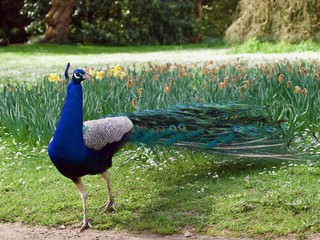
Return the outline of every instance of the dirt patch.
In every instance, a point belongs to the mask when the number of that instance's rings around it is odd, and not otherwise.
[[[220,237],[202,236],[193,234],[187,231],[183,234],[176,234],[167,236],[163,236],[154,234],[136,234],[125,231],[102,231],[91,229],[86,230],[82,233],[78,233],[76,228],[67,228],[63,226],[59,228],[52,228],[40,226],[32,226],[26,225],[19,223],[2,223],[0,226],[0,239],[7,240],[31,240],[35,239],[58,240],[75,239],[98,240],[153,240],[157,239],[172,240],[199,239],[200,240],[248,240],[250,239],[238,238],[230,238]]]
[[[71,240],[75,239],[96,240],[155,240],[159,239],[168,240],[218,240],[259,240],[266,239],[289,240],[294,240],[301,239],[301,236],[294,234],[278,237],[263,235],[257,238],[248,238],[222,237],[216,236],[216,237],[193,234],[191,231],[185,230],[183,234],[176,234],[164,236],[163,235],[151,234],[146,233],[138,234],[132,233],[127,231],[103,230],[88,229],[81,233],[79,233],[77,228],[61,226],[57,228],[53,228],[41,226],[32,226],[19,223],[0,223],[0,240],[39,240],[43,239],[50,240]],[[306,240],[320,240],[320,234],[314,233],[303,238]]]

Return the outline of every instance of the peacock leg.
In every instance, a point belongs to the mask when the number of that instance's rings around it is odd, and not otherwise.
[[[106,180],[107,184],[108,192],[109,195],[108,200],[105,205],[102,206],[103,210],[103,213],[105,213],[111,209],[111,208],[115,209],[116,207],[116,206],[113,195],[112,194],[111,187],[110,176],[107,170],[105,172],[101,173],[102,177]]]
[[[75,178],[77,179],[73,180],[80,193],[82,199],[83,209],[83,220],[82,224],[80,224],[81,227],[79,231],[81,232],[85,230],[86,228],[91,227],[92,227],[89,221],[88,216],[86,205],[86,199],[87,195],[83,184],[81,180],[81,178]]]

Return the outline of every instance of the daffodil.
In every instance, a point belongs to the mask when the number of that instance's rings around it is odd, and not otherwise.
[[[122,68],[118,63],[117,65],[113,67],[108,70],[108,76],[111,76],[109,77],[113,76],[117,78],[118,77],[119,77],[123,80],[125,78],[126,74],[123,70],[122,72]]]
[[[114,72],[115,72],[114,68],[110,68],[108,71],[108,75],[109,77],[113,76]]]
[[[98,71],[96,74],[96,79],[97,79],[101,80],[104,76],[105,72],[104,74],[104,71],[100,70],[102,71]]]
[[[123,81],[124,77],[125,79],[126,73],[122,71],[122,73],[121,71],[119,76]]]
[[[89,75],[93,77],[95,75],[95,71],[94,68],[90,68],[88,74],[89,72]]]
[[[115,67],[115,71],[118,72],[120,72],[122,69],[120,65],[118,63]]]
[[[120,76],[120,72],[118,71],[114,71],[113,76],[115,77],[119,77]]]
[[[52,73],[48,75],[48,81],[52,82],[56,82],[61,81],[60,77],[58,77],[60,76],[54,73]]]

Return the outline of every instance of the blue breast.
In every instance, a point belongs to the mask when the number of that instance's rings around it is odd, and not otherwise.
[[[83,122],[83,112],[82,85],[71,80],[68,86],[66,100],[62,110],[61,116],[52,140],[49,144],[48,149],[49,157],[60,172],[67,177],[72,178],[88,174],[95,174],[101,170],[101,168],[105,168],[109,165],[111,165],[111,160],[109,161],[106,156],[102,157],[100,153],[92,149],[89,149],[84,143],[82,130]]]

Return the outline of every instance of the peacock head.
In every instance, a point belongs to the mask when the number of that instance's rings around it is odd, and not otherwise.
[[[87,78],[88,78],[87,74],[86,73],[83,69],[77,69],[75,70],[74,71],[72,76],[72,80],[76,83],[80,83]]]

